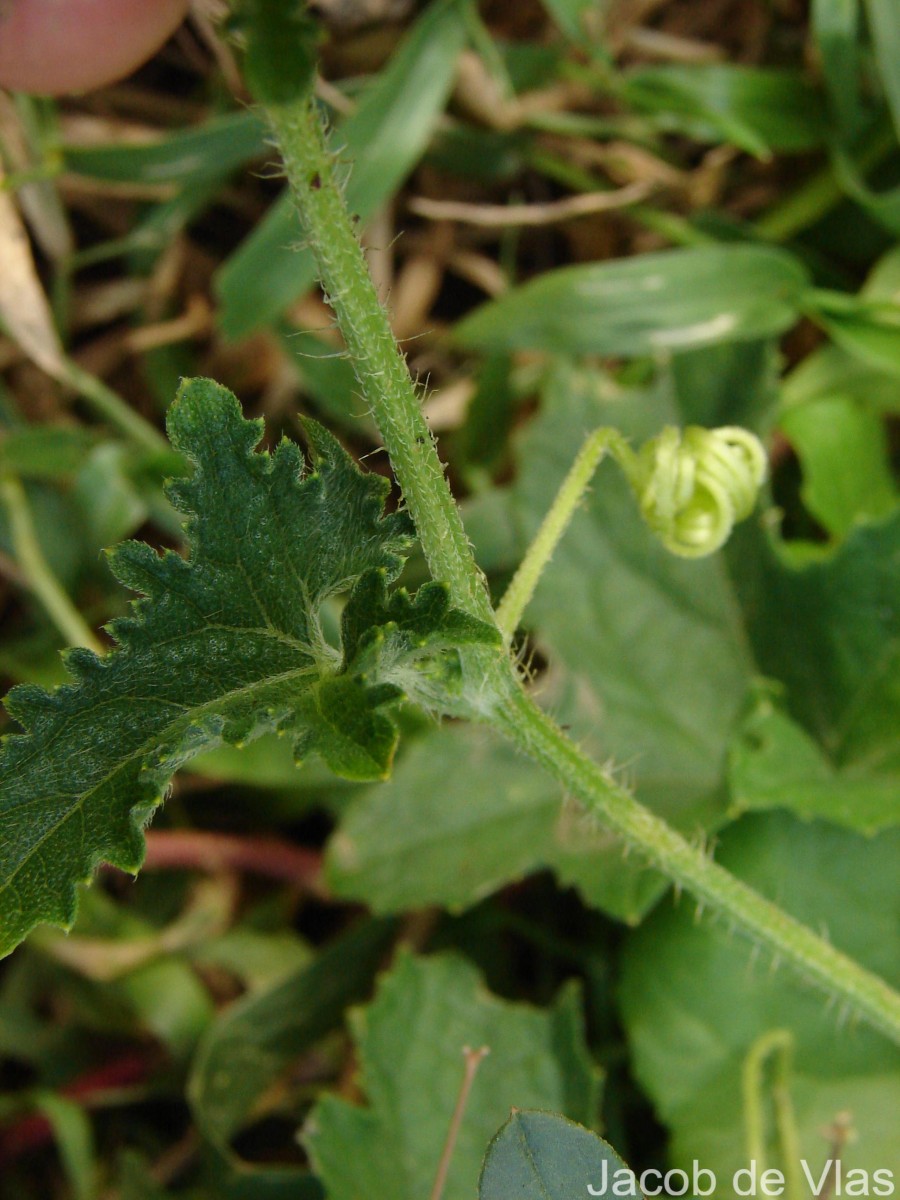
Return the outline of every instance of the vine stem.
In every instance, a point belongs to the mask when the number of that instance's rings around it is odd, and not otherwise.
[[[483,577],[477,568],[415,389],[373,285],[323,139],[320,118],[311,100],[267,108],[267,113],[281,148],[287,177],[315,257],[325,293],[337,316],[361,390],[381,433],[433,576],[447,584],[454,605],[484,620],[495,622]],[[865,1017],[880,1030],[900,1043],[900,997],[888,985],[730,874],[649,811],[581,751],[523,691],[505,654],[474,647],[465,653],[468,672],[481,671],[489,723],[553,775],[590,812],[674,882],[780,958],[792,963],[806,978]]]
[[[585,755],[521,689],[517,689],[500,709],[494,721],[512,742],[546,769],[599,820],[679,886],[690,892],[698,901],[773,953],[776,960],[790,961],[806,979],[846,1002],[892,1039],[900,1044],[900,996],[883,980],[867,970],[730,873],[641,804],[596,763]]]

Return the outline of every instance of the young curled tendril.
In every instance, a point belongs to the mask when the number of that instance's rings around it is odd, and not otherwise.
[[[598,428],[586,440],[496,611],[497,623],[508,644],[541,575],[576,510],[599,463],[607,453],[619,464],[632,488],[644,520],[671,553],[692,559],[713,553],[725,543],[736,523],[750,515],[767,472],[766,454],[757,436],[740,427],[729,426],[713,429],[691,426],[682,429],[667,426],[636,453],[616,429]]]
[[[669,426],[643,446],[626,471],[634,489],[643,518],[671,553],[685,557],[701,557],[717,551],[728,539],[735,524],[750,515],[767,472],[767,459],[758,437],[735,425],[713,429],[691,426],[681,430]]]

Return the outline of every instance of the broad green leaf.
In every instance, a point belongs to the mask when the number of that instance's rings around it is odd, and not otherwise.
[[[662,128],[675,130],[703,140],[723,139],[763,158],[771,157],[772,152],[793,153],[810,150],[822,144],[828,131],[820,95],[799,71],[709,63],[693,63],[689,65],[673,64],[638,68],[625,75],[624,99],[639,111],[645,113]]]
[[[404,180],[426,147],[453,83],[457,59],[467,37],[462,0],[437,0],[419,20],[387,66],[364,94],[356,111],[337,128],[332,141],[340,148],[341,161],[353,164],[346,187],[347,206],[366,221]],[[221,304],[220,325],[227,338],[239,339],[279,315],[316,280],[312,251],[297,249],[301,233],[290,197],[286,193],[252,234],[225,263],[216,277],[216,288]]]
[[[883,413],[900,412],[900,391],[895,377],[864,362],[860,358],[833,344],[821,347],[798,364],[782,382],[782,403],[785,408],[833,395],[845,396],[875,411]]]
[[[731,746],[729,773],[734,811],[776,808],[788,810],[805,819],[819,818],[869,835],[884,827],[900,823],[900,770],[877,774],[868,772],[864,764],[841,771],[830,762],[814,739],[775,705],[770,697],[763,692],[737,732]]]
[[[754,340],[781,333],[796,321],[807,278],[801,263],[788,253],[768,246],[720,245],[684,249],[552,270],[476,310],[456,327],[455,339],[463,345],[491,350],[538,350],[565,355],[594,354],[636,356],[689,349],[719,342]]]
[[[412,601],[404,592],[387,597],[384,583],[397,574],[410,529],[404,515],[381,516],[388,481],[362,474],[330,435],[314,423],[306,426],[315,468],[304,478],[300,449],[284,440],[272,455],[253,452],[263,430],[260,422],[243,421],[236,398],[208,380],[185,382],[168,418],[171,441],[196,468],[192,477],[171,483],[168,496],[187,520],[190,560],[129,542],[110,553],[110,567],[121,582],[142,595],[129,616],[110,626],[119,647],[103,660],[84,648],[71,651],[65,661],[74,681],[53,694],[25,685],[11,691],[6,706],[27,733],[6,739],[0,764],[3,820],[16,822],[18,836],[5,842],[0,859],[0,949],[9,951],[39,920],[70,925],[76,909],[76,888],[103,859],[133,872],[143,860],[143,827],[177,767],[202,750],[243,743],[270,731],[290,736],[298,759],[315,751],[340,775],[367,780],[388,774],[398,734],[389,710],[419,685],[425,700],[453,692],[456,640],[496,640],[496,631],[449,610],[444,588],[426,584]],[[344,654],[325,640],[319,614],[324,601],[358,582],[344,611]]]
[[[584,1127],[553,1113],[526,1110],[514,1112],[489,1145],[479,1181],[479,1200],[570,1200],[577,1196],[604,1194],[639,1197],[640,1193],[633,1175],[608,1143]]]
[[[596,1118],[597,1079],[585,1049],[576,991],[566,989],[549,1013],[499,1000],[487,993],[476,970],[463,959],[451,955],[419,960],[404,953],[382,982],[371,1006],[353,1015],[352,1026],[360,1064],[360,1085],[370,1104],[368,1108],[326,1094],[313,1111],[303,1136],[330,1200],[417,1200],[430,1194],[464,1074],[464,1049],[489,1048],[469,1093],[443,1195],[444,1200],[471,1200],[486,1144],[512,1107],[538,1107],[559,1110],[588,1125]]]
[[[727,555],[747,619],[747,627],[762,673],[786,684],[785,707],[814,736],[834,766],[853,774],[856,769],[878,776],[900,768],[900,747],[896,734],[900,715],[900,515],[897,511],[883,521],[857,525],[827,559],[797,565],[768,537],[749,526],[737,530]]]
[[[208,1029],[193,1062],[187,1091],[198,1125],[204,1135],[236,1172],[242,1169],[241,1160],[229,1150],[229,1142],[255,1112],[264,1093],[288,1070],[292,1062],[340,1023],[345,1007],[365,997],[393,933],[393,923],[364,921],[321,953],[313,962],[288,975],[273,986],[251,994],[229,1007]]]
[[[896,504],[897,496],[889,465],[887,434],[881,418],[849,399],[836,395],[788,408],[778,422],[800,459],[803,472],[803,500],[810,513],[834,536],[845,536],[857,521],[886,516]]]
[[[544,867],[552,867],[562,883],[576,885],[589,902],[599,903],[624,920],[635,922],[658,891],[658,877],[632,863],[622,870],[620,847],[564,801],[555,783],[495,737],[475,728],[455,725],[431,733],[408,748],[388,782],[354,799],[329,847],[326,876],[336,895],[364,901],[377,912],[397,912],[435,904],[455,910],[466,908],[503,885]]]
[[[895,381],[900,374],[900,248],[895,247],[879,259],[868,276],[855,303],[851,300],[846,311],[822,312],[817,316],[837,344],[869,366],[892,376]]]
[[[816,318],[834,342],[875,369],[900,378],[900,305],[892,311],[876,312],[819,313]]]
[[[555,785],[512,750],[478,729],[451,726],[428,735],[407,749],[387,786],[371,789],[354,801],[329,847],[328,880],[338,895],[362,899],[377,912],[398,912],[435,903],[454,909],[468,906],[502,884],[521,877],[549,860],[562,800]]]
[[[681,423],[706,426],[743,425],[761,434],[771,421],[770,412],[775,399],[779,363],[775,345],[769,340],[755,342],[721,343],[679,353],[672,357],[670,370]]]
[[[219,179],[253,159],[261,157],[267,153],[266,127],[258,115],[248,110],[209,119],[195,128],[173,132],[154,140],[138,143],[105,141],[98,145],[67,144],[63,149],[66,169],[80,175],[117,182],[174,183],[196,186],[206,179]]]
[[[775,971],[766,958],[748,964],[749,948],[722,926],[697,922],[693,904],[684,898],[675,908],[666,905],[628,938],[621,981],[621,1005],[638,1078],[672,1135],[672,1157],[678,1166],[689,1167],[692,1159],[715,1171],[722,1189],[716,1195],[733,1196],[732,1173],[747,1164],[742,1105],[744,1064],[759,1039],[774,1030],[786,1030],[795,1044],[786,1090],[795,1111],[802,1155],[817,1178],[829,1154],[826,1130],[840,1112],[850,1111],[856,1136],[844,1149],[844,1169],[900,1169],[895,1117],[900,1101],[900,1059],[897,1049],[869,1029],[849,1021],[785,970]],[[900,982],[900,928],[898,924],[896,861],[900,848],[900,831],[869,840],[822,824],[802,825],[779,813],[744,818],[722,835],[720,862],[808,925],[824,929],[837,947],[894,984]],[[765,1115],[769,1166],[786,1166],[771,1136],[773,1094],[767,1085],[758,1099]]]

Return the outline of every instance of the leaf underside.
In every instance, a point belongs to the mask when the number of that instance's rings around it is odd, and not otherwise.
[[[76,912],[76,884],[86,880],[101,861],[135,872],[144,858],[143,830],[178,765],[221,743],[238,745],[272,730],[292,738],[297,761],[316,751],[336,773],[352,779],[383,779],[389,772],[398,734],[390,710],[406,696],[429,701],[439,686],[451,690],[459,663],[452,646],[497,638],[489,627],[450,608],[444,586],[428,583],[412,598],[385,588],[398,574],[413,531],[405,513],[383,514],[388,481],[361,472],[330,434],[312,421],[305,426],[313,467],[307,472],[299,447],[284,439],[272,454],[256,451],[263,422],[244,420],[236,397],[209,380],[183,382],[167,421],[171,442],[195,468],[191,475],[168,484],[168,497],[185,518],[189,557],[128,541],[108,554],[117,580],[140,595],[128,617],[110,623],[117,647],[103,659],[80,647],[64,656],[73,681],[52,692],[28,685],[13,688],[5,704],[26,733],[8,736],[0,751],[0,954],[10,951],[38,921],[70,925]],[[343,613],[341,649],[328,644],[321,625],[321,607],[328,598],[353,589]]]

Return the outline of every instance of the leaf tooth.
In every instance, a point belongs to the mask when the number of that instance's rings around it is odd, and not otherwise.
[[[73,647],[62,652],[62,658],[66,669],[75,681],[82,683],[86,682],[97,677],[100,672],[106,669],[106,660],[98,655],[93,651],[84,647]]]
[[[283,480],[288,482],[299,483],[303,480],[307,470],[298,444],[283,436],[272,457],[273,487],[281,485]]]
[[[28,732],[33,732],[47,716],[55,715],[61,705],[58,693],[51,693],[34,684],[21,684],[11,689],[5,699],[4,704],[10,716]]]
[[[192,462],[197,464],[204,458],[214,461],[217,457],[250,456],[263,437],[264,423],[262,419],[250,420],[244,419],[240,402],[231,391],[208,378],[182,379],[167,419],[167,429],[173,445]]]
[[[220,744],[222,740],[223,719],[219,714],[211,713],[182,727],[170,736],[161,736],[151,753],[144,758],[141,768],[142,778],[163,780],[167,782],[180,766],[193,757]]]
[[[248,714],[239,718],[227,721],[222,728],[221,739],[227,744],[242,749],[261,722],[257,720],[253,714]]]
[[[294,738],[292,745],[292,755],[295,766],[302,766],[314,748],[314,737],[310,729],[300,729]]]
[[[322,425],[314,419],[307,417],[302,419],[302,426],[305,437],[310,449],[310,454],[314,467],[318,469],[327,468],[336,469],[347,464],[347,455],[335,437]]]
[[[166,481],[164,489],[167,498],[174,508],[181,514],[188,517],[196,515],[196,503],[194,499],[196,490],[192,485],[192,480],[180,478]]]
[[[146,543],[127,541],[107,552],[107,558],[110,568],[116,579],[131,590],[145,596],[156,598],[169,591],[182,575],[189,570],[189,565],[177,554],[170,550],[160,554]]]
[[[135,780],[135,800],[129,809],[119,815],[114,812],[110,814],[106,845],[91,864],[89,872],[84,876],[84,882],[89,881],[100,862],[105,862],[135,875],[143,863],[146,851],[146,845],[143,832],[153,813],[163,801],[170,778],[169,774],[162,772],[158,774],[149,773]]]
[[[104,627],[116,644],[116,652],[120,650],[136,649],[152,641],[140,619],[134,616],[111,619]]]

